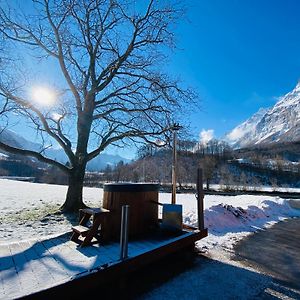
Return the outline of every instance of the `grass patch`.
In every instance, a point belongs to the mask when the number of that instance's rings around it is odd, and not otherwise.
[[[60,204],[46,204],[38,207],[30,208],[29,208],[14,212],[8,212],[6,215],[0,216],[0,223],[22,223],[30,221],[39,221],[50,215],[62,215],[62,214],[59,208],[60,208]]]

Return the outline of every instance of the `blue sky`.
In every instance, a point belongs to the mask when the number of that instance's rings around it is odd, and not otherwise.
[[[198,89],[202,103],[202,111],[192,116],[193,133],[196,137],[202,129],[214,129],[215,136],[219,138],[256,112],[261,107],[268,107],[274,105],[276,99],[294,88],[300,76],[300,1],[294,0],[200,0],[190,2],[188,13],[189,22],[180,25],[177,30],[178,45],[180,49],[171,59],[170,71],[174,72],[180,75],[182,79]]]
[[[180,77],[184,83],[194,87],[199,93],[202,109],[190,116],[191,120],[192,134],[198,140],[201,130],[210,130],[214,132],[215,137],[220,138],[236,126],[248,118],[261,107],[271,107],[279,97],[293,89],[300,77],[300,0],[186,0],[188,21],[180,21],[176,29],[178,50],[170,55],[167,70],[171,75]],[[47,66],[40,65],[38,80],[58,79],[57,74],[53,75],[52,69]],[[132,149],[125,151],[112,151],[128,157],[132,157]]]

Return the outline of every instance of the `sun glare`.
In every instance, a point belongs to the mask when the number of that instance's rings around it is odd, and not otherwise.
[[[53,120],[58,121],[62,118],[62,115],[57,113],[53,113],[52,116]]]
[[[43,87],[34,87],[32,90],[32,97],[35,102],[41,105],[46,106],[52,106],[55,102],[56,99],[55,94],[53,91],[47,88]]]

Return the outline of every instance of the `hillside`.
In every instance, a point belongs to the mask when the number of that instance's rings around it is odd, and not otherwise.
[[[201,167],[204,172],[204,179],[207,184],[220,184],[226,189],[242,189],[248,186],[259,186],[261,185],[274,187],[289,187],[300,188],[300,142],[290,143],[285,143],[251,147],[242,149],[230,150],[218,147],[215,140],[213,150],[209,144],[195,151],[178,150],[177,183],[182,188],[196,183],[197,168]],[[171,179],[172,154],[171,150],[160,150],[154,153],[150,153],[128,164],[119,164],[116,169],[107,169],[104,174],[103,179],[110,181],[130,181],[134,182],[143,181],[151,181],[158,182],[164,185],[170,184]],[[218,146],[222,145],[221,141]]]

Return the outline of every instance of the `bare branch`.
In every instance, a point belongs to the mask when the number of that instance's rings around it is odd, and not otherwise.
[[[0,32],[7,38],[11,40],[25,44],[31,46],[37,46],[44,50],[47,54],[54,57],[58,57],[57,54],[48,47],[42,41],[35,33],[24,25],[15,22],[11,19],[9,17],[5,12],[4,9],[0,9]]]
[[[52,19],[51,14],[49,7],[49,3],[48,0],[44,0],[46,13],[49,22],[55,35],[57,45],[58,49],[58,53],[57,57],[63,74],[76,100],[76,107],[78,111],[78,113],[81,113],[82,109],[81,103],[80,96],[75,86],[67,69],[64,59],[63,48],[61,38],[60,40],[59,28],[57,25],[56,27]],[[62,17],[65,18],[65,15]],[[60,24],[59,27],[61,24],[62,23],[58,23]]]
[[[33,112],[39,119],[42,123],[44,129],[47,134],[56,140],[59,144],[64,150],[69,158],[71,162],[74,162],[74,155],[71,149],[71,143],[68,141],[66,137],[63,137],[63,139],[52,131],[45,117],[40,110],[25,100],[10,93],[9,91],[5,91],[5,95],[6,97],[22,107],[26,113],[29,110]],[[3,92],[3,87],[2,90]]]
[[[68,173],[70,172],[70,169],[62,164],[56,161],[51,159],[44,156],[40,153],[34,151],[17,148],[10,146],[0,141],[0,149],[15,154],[34,157],[38,159],[39,161],[56,166],[57,167],[63,171],[63,172]]]
[[[159,131],[155,132],[142,132],[139,130],[132,129],[122,133],[123,134],[113,135],[113,134],[116,130],[114,129],[109,132],[103,139],[101,145],[96,149],[88,154],[87,159],[88,161],[92,159],[98,155],[109,145],[115,142],[128,138],[133,138],[138,137],[144,139],[145,141],[150,141],[150,139],[148,140],[148,137],[153,137],[153,135],[155,135],[159,136],[169,131],[170,131],[171,127],[163,128]]]

